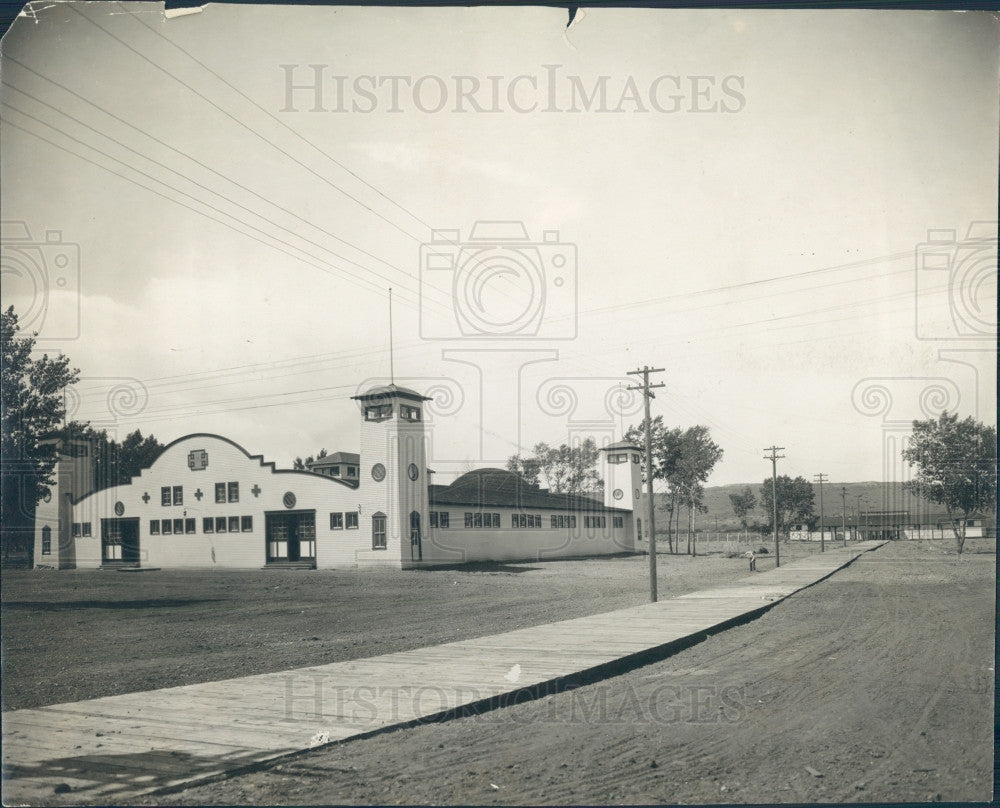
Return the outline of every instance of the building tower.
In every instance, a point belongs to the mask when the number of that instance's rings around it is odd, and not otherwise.
[[[359,555],[359,564],[382,564],[394,566],[407,566],[423,561],[423,542],[427,527],[428,484],[423,416],[423,404],[431,399],[405,387],[389,384],[374,387],[353,398],[359,402],[361,410],[360,449],[359,527],[371,535],[371,552]]]
[[[604,506],[632,510],[633,532],[638,550],[640,546],[637,542],[649,540],[642,529],[642,515],[639,511],[642,491],[642,480],[640,460],[642,450],[631,441],[624,440],[602,447],[602,474],[605,482],[604,489]]]
[[[80,526],[74,531],[73,516],[73,503],[93,489],[93,460],[90,442],[85,440],[52,439],[42,442],[54,446],[58,458],[54,470],[55,482],[49,486],[48,492],[36,506],[34,528],[34,567],[49,566],[59,569],[76,568],[75,540],[92,535],[90,523]]]

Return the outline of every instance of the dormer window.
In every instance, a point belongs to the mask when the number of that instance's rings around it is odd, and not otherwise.
[[[387,420],[392,418],[392,404],[384,405],[373,405],[365,407],[365,420],[376,422]]]
[[[419,422],[421,419],[421,412],[420,408],[403,404],[400,407],[400,415],[403,420],[414,422]]]

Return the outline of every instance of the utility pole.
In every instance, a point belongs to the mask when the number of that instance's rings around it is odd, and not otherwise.
[[[824,516],[823,491],[823,483],[828,477],[823,472],[818,474],[814,475],[814,479],[818,478],[821,504],[821,517],[820,521],[821,533],[821,552],[825,552],[825,539]]]
[[[846,487],[842,486],[842,520],[843,542],[843,546],[846,547],[847,538],[846,533]]]
[[[773,515],[773,533],[775,549],[776,567],[780,567],[780,552],[778,536],[777,504],[776,495],[776,463],[777,459],[783,459],[784,455],[776,455],[777,451],[783,450],[786,447],[778,447],[772,445],[764,451],[770,452],[770,456],[765,455],[765,459],[770,459],[772,463],[772,493]]]
[[[863,493],[862,494],[855,495],[857,500],[857,527],[858,537],[861,541],[860,525],[861,527],[861,502],[864,497]]]
[[[665,387],[664,383],[650,385],[649,374],[664,372],[664,369],[655,369],[644,365],[642,369],[628,372],[628,375],[641,375],[643,379],[642,386],[629,386],[628,390],[641,390],[644,396],[645,414],[645,445],[647,488],[647,522],[649,534],[649,559],[650,593],[651,602],[657,602],[656,542],[654,516],[653,487],[653,475],[651,431],[650,401],[654,396],[651,389]]]

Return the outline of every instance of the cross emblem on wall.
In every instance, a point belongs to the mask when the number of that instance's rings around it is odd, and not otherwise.
[[[144,493],[141,498],[142,498],[143,502],[148,504],[149,500],[150,500],[150,496],[148,492],[144,492]]]
[[[198,501],[200,501],[204,494],[203,493],[200,489],[200,488],[195,491],[194,495]]]
[[[256,497],[258,497],[261,492],[261,491],[260,487],[256,484],[255,483],[251,490],[251,493]]]

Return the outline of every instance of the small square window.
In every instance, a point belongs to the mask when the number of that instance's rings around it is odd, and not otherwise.
[[[330,529],[335,530],[344,529],[344,517],[343,513],[338,512],[336,513],[330,513]]]
[[[358,468],[350,465],[347,469],[347,477],[356,477],[358,472]]]
[[[230,516],[228,519],[228,531],[236,533],[240,531],[240,518],[237,516]]]
[[[92,529],[90,521],[83,523],[83,537],[90,537]]]
[[[161,506],[170,506],[172,502],[171,488],[169,486],[165,486],[161,488]]]
[[[183,486],[173,486],[173,505],[183,505]]]
[[[196,522],[195,518],[186,518],[185,521],[185,534],[196,534]]]
[[[162,535],[168,535],[172,534],[172,522],[168,519],[164,519],[161,524],[162,526]]]
[[[473,513],[469,512],[465,512],[464,517],[465,527],[470,528],[474,526],[474,522]]]
[[[226,503],[226,483],[215,483],[215,503]]]
[[[184,534],[184,518],[173,519],[173,534]]]
[[[357,529],[359,524],[358,519],[358,512],[345,512],[345,517],[346,529]]]
[[[252,516],[241,516],[241,532],[252,532],[253,528],[253,520]]]
[[[554,528],[558,527],[558,519],[557,515],[550,515],[550,528]]]
[[[239,502],[239,482],[228,482],[228,501],[232,503],[233,502]]]
[[[158,535],[160,532],[160,520],[150,520],[149,527],[149,531],[151,535]]]
[[[74,522],[72,525],[72,534],[75,538],[81,536],[82,532],[82,528],[81,523]]]
[[[572,515],[567,518],[569,518],[569,527],[574,530],[577,526],[576,515]]]
[[[211,517],[203,517],[203,533],[209,534],[214,533],[214,519]]]
[[[215,533],[223,533],[227,532],[226,527],[227,522],[225,517],[216,517],[215,522]]]
[[[438,518],[438,512],[432,510],[429,515],[429,523],[430,527],[435,528],[439,527]]]
[[[449,524],[450,518],[449,512],[440,512],[439,517],[440,527],[443,529],[449,528]]]
[[[475,513],[473,518],[474,520],[474,527],[479,528],[483,527],[483,513]]]

